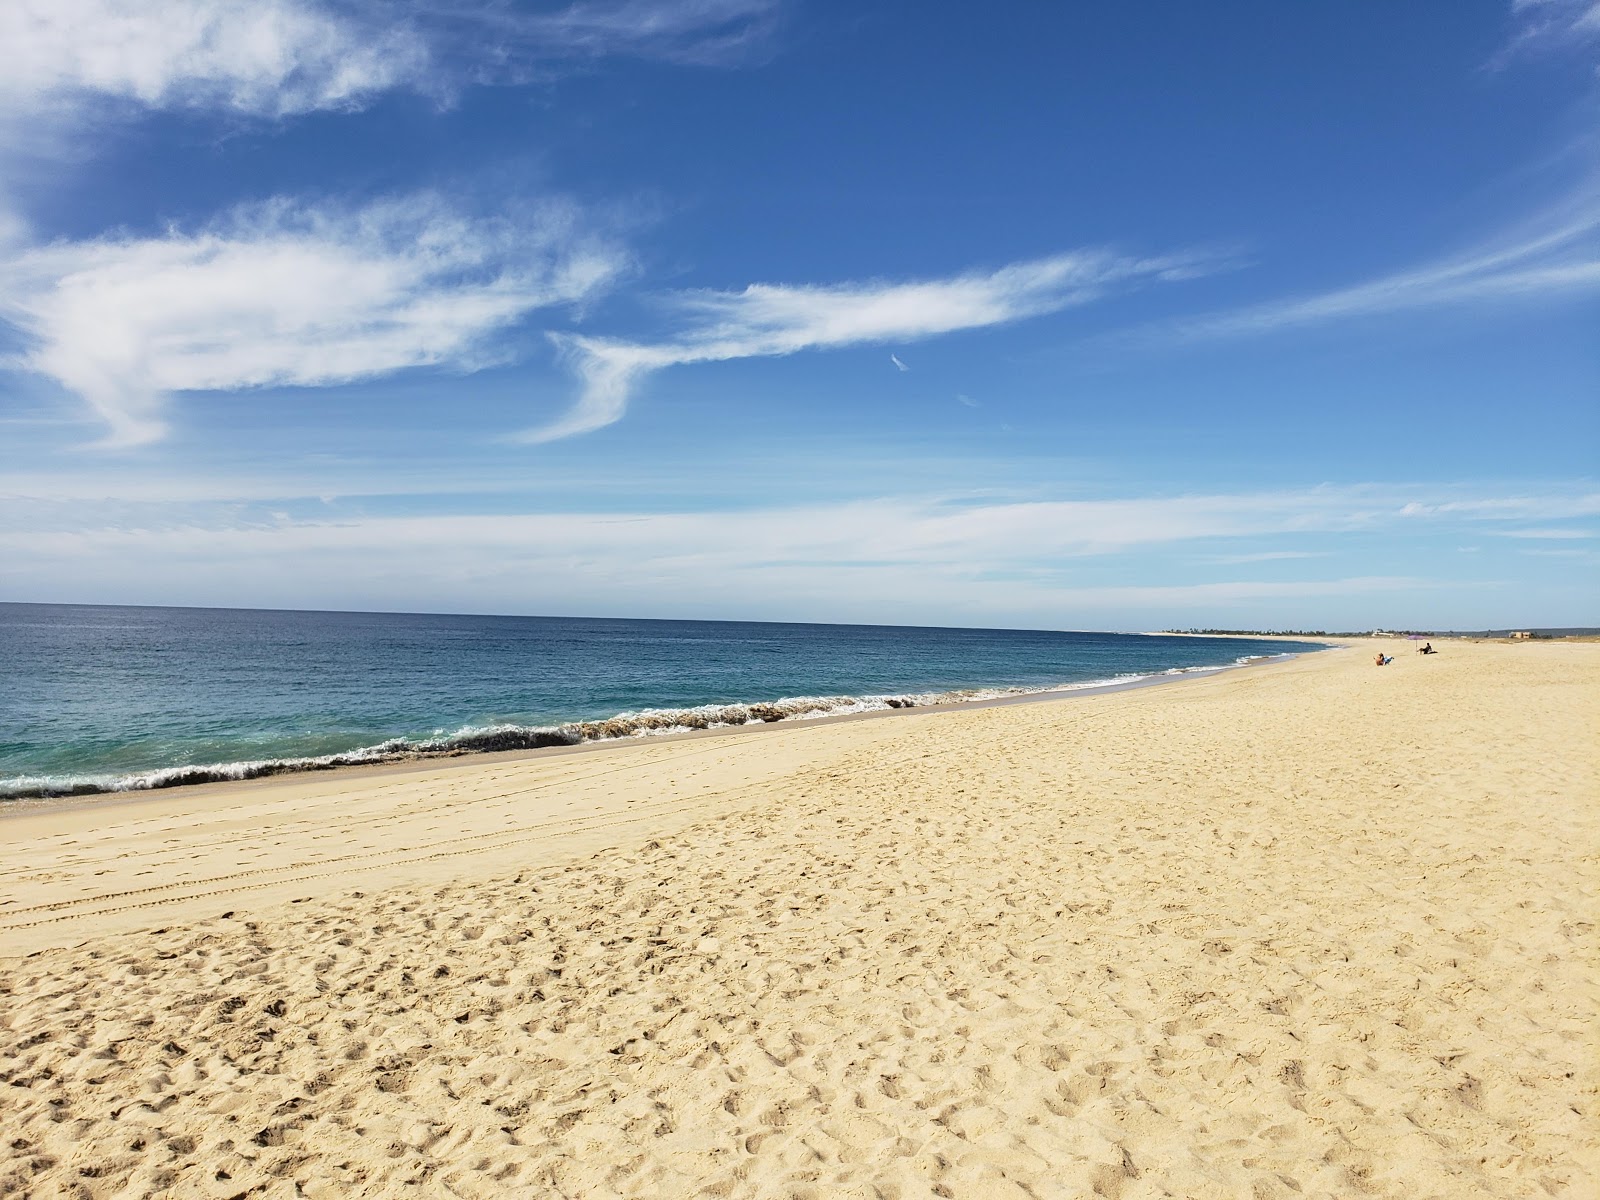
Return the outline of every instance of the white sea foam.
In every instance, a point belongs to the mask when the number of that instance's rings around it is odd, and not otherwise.
[[[23,776],[0,779],[0,801],[149,790],[387,762],[495,751],[537,749],[622,739],[683,734],[704,730],[807,720],[889,710],[972,703],[1123,687],[1157,678],[1214,673],[1265,660],[1294,656],[1285,654],[1241,656],[1231,664],[1171,668],[1157,674],[1128,673],[1112,677],[1031,687],[1014,686],[900,694],[785,697],[769,701],[623,712],[604,719],[539,726],[504,724],[463,727],[453,732],[423,739],[394,738],[374,745],[326,755],[184,765],[125,775]]]

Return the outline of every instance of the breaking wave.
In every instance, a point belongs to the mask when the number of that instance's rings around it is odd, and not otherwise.
[[[1241,656],[1231,664],[1174,668],[1155,674],[1129,673],[1108,678],[1036,687],[1005,687],[887,695],[790,697],[771,701],[623,712],[608,718],[538,726],[510,724],[464,728],[440,738],[391,738],[375,745],[324,755],[174,766],[129,775],[27,776],[0,779],[0,801],[55,798],[158,789],[369,765],[501,751],[530,750],[872,712],[998,700],[1123,686],[1166,677],[1212,673],[1291,654]]]

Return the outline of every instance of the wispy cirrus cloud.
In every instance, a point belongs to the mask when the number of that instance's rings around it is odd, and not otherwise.
[[[1289,328],[1306,327],[1409,311],[1479,304],[1550,300],[1600,292],[1600,170],[1590,170],[1577,187],[1537,216],[1474,248],[1353,285],[1180,321],[1163,327],[1162,336],[1193,340],[1266,334]]]
[[[1124,610],[1192,624],[1205,604],[1302,600],[1318,613],[1332,596],[1371,596],[1377,613],[1403,590],[1448,594],[1494,584],[1493,577],[1421,584],[1366,554],[1311,573],[1263,578],[1213,568],[1285,557],[1279,550],[1252,556],[1250,538],[1334,550],[1338,535],[1392,531],[1420,517],[1402,515],[1408,497],[1432,493],[1430,528],[1447,539],[1495,525],[1510,507],[1556,516],[1600,512],[1600,498],[1576,484],[1512,496],[1460,494],[1449,511],[1437,490],[1408,485],[1368,484],[1342,487],[1018,503],[904,496],[716,511],[477,510],[386,516],[321,504],[298,506],[265,496],[259,505],[198,507],[191,489],[176,510],[118,504],[101,518],[73,510],[51,525],[25,515],[0,522],[0,547],[19,598],[47,585],[97,599],[95,580],[120,575],[178,580],[204,601],[374,606],[401,577],[420,600],[453,611],[563,611],[861,619],[950,619],[1054,623],[1092,612],[1099,623],[1127,628]],[[1175,576],[1168,566],[1150,581],[1151,555],[1178,546],[1241,549]],[[64,495],[60,481],[45,480],[38,501]],[[219,479],[215,499],[224,502],[235,489]],[[8,515],[30,501],[8,496]]]
[[[5,67],[0,73],[0,251],[34,240],[27,195],[34,187],[58,188],[62,163],[90,156],[107,127],[152,111],[180,111],[279,120],[318,110],[356,110],[391,88],[420,86],[433,75],[432,52],[426,40],[404,20],[386,19],[374,10],[310,0],[8,0],[0,6],[0,47],[4,47]]]
[[[464,82],[502,82],[557,63],[623,56],[705,65],[731,62],[771,32],[779,0],[591,0],[540,13],[491,0],[446,4],[415,0],[11,0],[0,8],[0,44],[7,47],[7,70],[0,74],[0,115],[60,115],[95,101],[121,100],[149,109],[217,110],[271,117],[359,107],[383,91],[401,88],[440,94]]]
[[[1460,517],[1470,519],[1503,520],[1541,520],[1600,516],[1600,494],[1592,491],[1578,491],[1565,494],[1567,498],[1553,505],[1550,492],[1533,491],[1519,494],[1409,500],[1397,512],[1403,518]]]
[[[486,351],[486,338],[535,309],[586,297],[619,272],[626,255],[588,233],[558,204],[522,214],[528,223],[463,219],[435,198],[415,197],[353,209],[284,200],[237,209],[198,231],[40,245],[21,199],[33,164],[78,155],[102,119],[160,110],[273,120],[363,107],[383,93],[402,89],[445,97],[465,84],[514,82],[618,55],[695,65],[731,65],[762,44],[774,27],[783,0],[583,0],[540,12],[494,0],[396,0],[13,0],[0,6],[0,40],[8,61],[0,80],[0,314],[31,338],[30,350],[11,363],[49,376],[85,400],[110,429],[109,443],[131,445],[159,438],[165,397],[177,391],[339,383],[418,365],[472,366]]]
[[[1457,596],[1466,584],[1386,574],[1324,572],[1311,579],[1222,578],[1169,583],[1099,583],[1070,569],[988,568],[991,561],[924,555],[884,561],[814,552],[834,546],[835,521],[861,521],[861,511],[786,510],[746,514],[643,514],[635,518],[565,512],[498,516],[373,517],[311,523],[287,520],[230,528],[181,525],[11,532],[0,528],[0,551],[8,562],[8,595],[17,599],[50,599],[64,590],[84,602],[158,603],[148,581],[180,587],[191,604],[387,609],[400,586],[419,610],[829,621],[974,622],[1060,628],[1086,623],[1098,628],[1139,628],[1211,620],[1247,601],[1261,602],[1271,614],[1302,611],[1282,604],[1297,599],[1320,613],[1335,599],[1370,596],[1379,611],[1393,607],[1397,591],[1410,590]]]
[[[7,45],[8,69],[0,75],[0,114],[61,115],[82,104],[115,98],[148,108],[207,108],[277,117],[323,109],[354,107],[375,93],[417,79],[427,70],[431,54],[423,38],[407,25],[376,22],[360,8],[294,0],[13,0],[0,8],[0,44]]]
[[[1557,548],[1523,549],[1519,553],[1526,557],[1549,558],[1587,562],[1600,562],[1600,553],[1593,549],[1586,547],[1582,548]]]
[[[1240,565],[1263,562],[1303,560],[1304,559],[1327,556],[1327,551],[1304,551],[1276,550],[1234,554],[1210,555],[1204,561],[1220,565]]]
[[[1511,58],[1526,53],[1554,53],[1600,46],[1600,0],[1513,0],[1511,9],[1516,28],[1511,41],[1496,59],[1494,65],[1502,65]]]
[[[530,12],[501,3],[417,4],[413,11],[438,42],[451,47],[473,75],[543,71],[553,63],[621,56],[700,66],[735,66],[768,44],[782,12],[782,0],[594,0],[544,12]]]
[[[596,430],[620,420],[640,380],[670,366],[761,357],[785,356],[807,350],[922,340],[958,331],[997,326],[1087,303],[1115,288],[1154,281],[1190,278],[1206,268],[1199,255],[1137,259],[1102,251],[1081,251],[933,280],[809,285],[753,284],[739,291],[687,291],[666,299],[667,312],[683,327],[676,336],[650,343],[568,335],[557,339],[580,382],[579,401],[556,422],[518,434],[518,441],[542,443]]]
[[[462,537],[499,537],[495,530],[550,524],[542,540],[575,552],[592,539],[650,559],[643,543],[652,541],[668,556],[692,552],[732,565],[753,559],[821,560],[859,564],[938,561],[982,571],[1060,558],[1114,554],[1137,548],[1242,538],[1273,538],[1272,548],[1213,546],[1206,561],[1223,566],[1327,556],[1327,546],[1295,545],[1298,537],[1353,533],[1421,534],[1447,530],[1541,538],[1552,526],[1503,528],[1526,521],[1589,521],[1600,516],[1600,493],[1581,483],[1551,484],[1510,494],[1458,486],[1376,483],[1257,491],[1023,500],[962,496],[900,495],[712,510],[528,512],[527,482],[483,474],[481,467],[418,479],[378,468],[337,465],[291,477],[178,475],[134,463],[73,472],[7,476],[0,484],[7,514],[28,505],[69,509],[78,527],[94,528],[108,511],[152,514],[131,524],[153,520],[188,527],[305,503],[322,516],[309,524],[346,525],[350,514],[330,505],[381,496],[435,497],[454,513],[470,494],[485,530]],[[1559,529],[1561,536],[1594,537],[1593,531],[1574,524]],[[506,493],[499,507],[482,508],[484,494]]]
[[[1592,538],[1596,536],[1594,531],[1572,527],[1560,528],[1545,527],[1547,528],[1529,528],[1501,531],[1496,531],[1499,536],[1539,540],[1576,540]]]
[[[343,383],[420,365],[469,370],[497,358],[492,337],[536,309],[581,301],[616,276],[627,260],[615,246],[585,230],[575,209],[555,202],[510,219],[469,219],[435,196],[420,195],[351,209],[277,201],[240,208],[201,231],[50,244],[23,252],[0,265],[0,315],[22,331],[30,343],[14,365],[52,378],[84,401],[107,427],[109,445],[137,445],[162,436],[165,402],[175,392]]]

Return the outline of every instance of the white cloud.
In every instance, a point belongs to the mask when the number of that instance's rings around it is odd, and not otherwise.
[[[690,63],[729,62],[771,30],[778,0],[624,0],[607,3],[574,3],[554,11],[529,13],[493,0],[467,0],[447,6],[412,0],[9,0],[0,7],[0,45],[6,46],[6,70],[0,74],[0,115],[66,115],[86,102],[125,101],[150,109],[205,109],[274,117],[361,106],[378,93],[399,87],[432,92],[464,81],[489,82],[518,78],[535,64],[623,55]]]
[[[999,325],[1088,302],[1115,287],[1136,282],[1191,277],[1199,268],[1195,258],[1134,259],[1092,250],[1019,263],[990,272],[972,272],[944,279],[899,283],[877,281],[826,286],[753,284],[738,292],[694,291],[672,296],[669,307],[686,328],[673,340],[647,344],[588,337],[568,337],[561,340],[582,385],[578,403],[555,423],[523,433],[519,441],[546,442],[598,429],[617,421],[624,414],[634,386],[649,373],[674,365],[793,354],[805,350],[924,339],[953,332]]]
[[[1590,172],[1577,189],[1559,204],[1499,238],[1462,253],[1356,285],[1307,296],[1252,306],[1238,311],[1178,322],[1173,328],[1182,338],[1208,338],[1269,333],[1281,329],[1422,309],[1499,301],[1547,300],[1564,295],[1600,291],[1600,173]]]
[[[7,495],[0,522],[0,550],[12,598],[434,609],[920,622],[1135,628],[1164,623],[1195,624],[1247,610],[1293,623],[1387,623],[1395,605],[1430,596],[1421,623],[1474,623],[1473,608],[1440,611],[1465,589],[1490,586],[1493,577],[1423,583],[1403,575],[1416,543],[1374,549],[1373,536],[1415,536],[1421,519],[1447,548],[1506,519],[1492,494],[1424,518],[1401,518],[1401,499],[1435,489],[1377,484],[1270,492],[1032,502],[954,502],[915,496],[730,511],[582,511],[509,502],[465,514],[454,500],[434,515],[373,516],[359,503],[328,507],[291,498],[203,509],[190,502],[208,489],[192,478],[181,482],[185,503],[167,509],[123,503],[58,510],[51,521],[27,517],[28,495]],[[1270,579],[1239,577],[1216,563],[1174,576],[1172,549],[1238,548],[1245,562],[1253,545],[1334,547],[1327,537],[1348,532],[1362,534],[1358,568]],[[1551,519],[1597,503],[1579,488],[1555,487],[1517,498],[1520,511],[1541,504]],[[1571,597],[1539,596],[1564,624],[1587,603],[1574,579]],[[216,479],[213,498],[263,493]],[[1361,619],[1334,597],[1371,597]],[[63,497],[74,490],[46,478],[42,495]]]
[[[487,336],[536,308],[585,296],[620,268],[620,253],[572,233],[570,216],[547,211],[530,227],[460,219],[436,202],[411,200],[349,213],[282,202],[234,211],[201,232],[38,245],[25,204],[31,178],[58,179],[60,161],[84,154],[97,120],[143,111],[178,110],[270,118],[358,108],[396,88],[446,95],[468,82],[495,83],[526,78],[543,64],[576,64],[614,54],[700,64],[735,62],[772,30],[782,0],[604,0],[533,13],[497,0],[466,0],[446,7],[424,0],[7,0],[0,2],[0,232],[0,313],[35,339],[20,365],[50,376],[86,400],[110,427],[112,443],[134,444],[159,437],[165,396],[176,391],[342,382],[404,367],[433,364],[470,367],[480,360]]]
[[[429,55],[421,39],[405,26],[365,21],[312,0],[10,0],[0,7],[0,44],[7,47],[7,68],[0,76],[0,112],[53,112],[94,98],[127,100],[149,108],[211,108],[274,116],[355,106],[374,93],[422,75]]]
[[[0,0],[0,254],[29,240],[31,192],[58,188],[63,165],[91,156],[107,126],[150,111],[182,111],[235,118],[284,119],[318,111],[357,111],[387,92],[408,90],[446,101],[468,84],[511,83],[579,68],[596,59],[619,55],[703,65],[734,64],[766,41],[783,0],[618,0],[571,3],[555,11],[528,12],[498,0],[289,0]]]
[[[1286,551],[1281,550],[1209,556],[1204,561],[1221,565],[1240,565],[1259,562],[1299,560],[1327,556],[1328,552],[1322,551]]]
[[[59,243],[28,250],[0,266],[0,314],[24,331],[32,343],[18,365],[48,376],[82,398],[108,426],[111,444],[134,445],[160,437],[164,404],[172,392],[340,383],[427,364],[468,370],[494,357],[490,336],[541,307],[581,300],[617,275],[623,260],[613,248],[581,231],[574,212],[553,204],[521,221],[467,219],[433,196],[420,196],[349,210],[275,202],[240,209],[201,232]]]
[[[550,60],[624,55],[694,65],[724,65],[737,62],[764,43],[775,27],[782,0],[611,0],[607,2],[573,3],[550,12],[529,13],[495,3],[459,4],[449,11],[449,23],[441,22],[436,30],[443,35],[455,22],[457,39],[470,39],[463,52],[487,59],[502,69],[532,68]]]
[[[1500,65],[1516,54],[1540,52],[1551,53],[1585,48],[1600,42],[1600,0],[1513,0],[1511,7],[1517,28],[1510,44],[1497,58],[1495,65]]]
[[[1555,500],[1549,493],[1426,501],[1409,501],[1398,510],[1398,515],[1405,517],[1457,516],[1486,519],[1557,519],[1600,515],[1600,493],[1579,491]]]
[[[904,372],[911,370],[896,354],[891,353],[890,358],[891,362],[899,372]]]
[[[1582,561],[1600,561],[1600,554],[1589,548],[1542,548],[1540,549],[1525,549],[1518,552],[1525,556],[1551,558]]]
[[[1046,545],[1033,545],[1039,514],[1016,510],[972,513],[954,521],[924,506],[892,501],[734,513],[454,515],[286,522],[266,510],[248,527],[167,526],[0,532],[17,593],[26,595],[29,580],[49,580],[56,594],[81,595],[94,578],[130,573],[186,595],[237,587],[228,602],[350,603],[354,586],[373,596],[398,585],[411,603],[544,610],[690,612],[698,605],[744,604],[746,612],[809,612],[809,619],[872,618],[937,620],[939,612],[1045,612],[1064,604],[1147,608],[1185,598],[1230,601],[1253,597],[1320,596],[1389,590],[1403,582],[1392,576],[1306,581],[1210,581],[1171,586],[1087,584],[1062,561],[1039,567],[1039,560],[1113,545],[1102,532],[1077,522]],[[1164,506],[1155,502],[1111,535],[1120,546],[1191,536],[1151,525]]]
[[[1517,536],[1530,531],[1494,529],[1503,522],[1564,520],[1600,516],[1600,493],[1580,484],[1554,484],[1512,495],[1468,491],[1467,486],[1375,482],[1273,491],[1050,500],[907,496],[767,509],[671,513],[651,512],[595,513],[597,523],[702,520],[713,543],[722,539],[723,522],[793,527],[855,546],[881,527],[891,547],[948,545],[977,559],[1010,553],[1098,553],[1137,545],[1234,536],[1382,531],[1410,534],[1444,526]],[[462,505],[455,497],[521,493],[523,499],[505,502],[527,508],[530,482],[522,468],[507,476],[482,465],[399,476],[378,464],[334,462],[319,470],[304,466],[289,474],[180,474],[135,460],[75,470],[0,475],[0,499],[8,504],[183,506],[208,503],[229,508],[259,501],[281,507],[295,501],[392,496],[443,496],[454,511]],[[1210,561],[1237,563],[1322,555],[1322,550],[1280,548],[1217,556]],[[569,496],[574,482],[564,479],[558,490]],[[93,515],[83,515],[84,527],[95,525]]]
[[[1573,528],[1527,528],[1507,531],[1496,531],[1499,536],[1528,539],[1549,540],[1574,540],[1591,538],[1596,536],[1593,531]]]

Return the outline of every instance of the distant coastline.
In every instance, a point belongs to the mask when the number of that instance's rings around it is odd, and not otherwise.
[[[1378,629],[1359,631],[1206,629],[1197,628],[1150,631],[1146,636],[1158,636],[1273,639],[1328,639],[1347,640],[1392,637],[1406,637],[1508,639],[1521,634],[1532,640],[1559,640],[1600,636],[1600,627],[1526,627],[1467,631],[1430,629]]]

